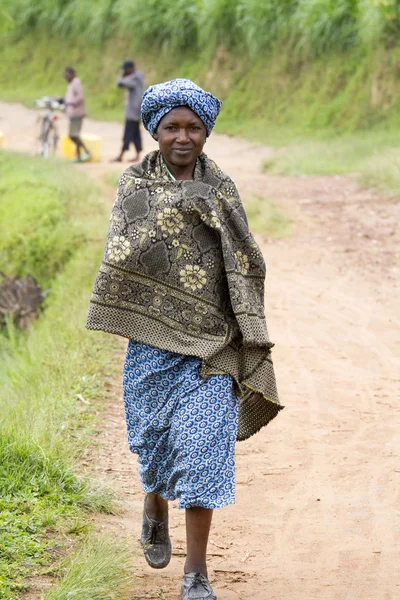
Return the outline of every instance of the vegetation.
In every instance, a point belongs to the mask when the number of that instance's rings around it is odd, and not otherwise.
[[[57,558],[66,540],[65,534],[76,536],[90,533],[90,511],[112,511],[113,503],[110,494],[86,478],[77,475],[76,460],[90,439],[96,411],[104,394],[104,380],[113,373],[112,366],[116,348],[109,336],[91,335],[84,329],[85,312],[95,271],[100,260],[106,223],[105,205],[83,176],[77,177],[71,166],[45,162],[16,155],[0,153],[0,169],[7,172],[8,196],[0,204],[8,203],[9,207],[4,213],[6,221],[11,227],[10,215],[15,214],[17,222],[23,223],[21,242],[29,248],[35,248],[35,261],[30,263],[38,278],[51,286],[45,311],[28,334],[18,333],[9,322],[8,334],[0,334],[0,516],[0,598],[14,600],[25,586],[26,577],[40,572]],[[120,569],[111,577],[109,571],[115,567],[114,545],[109,544],[109,552],[103,552],[102,571],[95,577],[114,578],[112,587],[117,589],[122,576]],[[69,245],[68,254],[61,252],[57,263],[53,259],[58,250],[52,233],[62,216]],[[6,244],[2,244],[2,266],[11,276],[17,260],[12,235]],[[40,228],[40,243],[32,242],[36,237],[35,226],[28,227],[28,216],[45,215],[47,210],[56,217],[37,221]],[[30,202],[29,192],[37,189],[46,191],[35,195],[36,207]],[[57,170],[57,185],[53,170],[55,166]],[[112,598],[125,597],[115,592]],[[75,227],[80,236],[72,234]]]
[[[80,245],[86,242],[86,233],[79,219],[78,204],[81,200],[79,189],[82,185],[82,181],[78,181],[74,178],[68,183],[68,171],[64,168],[60,174],[60,165],[55,169],[54,164],[28,160],[14,155],[0,154],[0,220],[2,224],[2,233],[0,241],[0,271],[20,277],[30,273],[42,287],[48,287],[54,277],[65,265]],[[60,187],[59,183],[60,175],[65,184]]]
[[[370,186],[374,186],[383,191],[397,191],[400,187],[400,150],[396,133],[381,132],[359,133],[334,139],[330,141],[320,140],[310,140],[276,149],[273,157],[264,163],[264,170],[275,174],[298,175],[326,175],[352,173],[359,175],[363,184]]]
[[[81,548],[72,557],[68,557],[64,564],[65,576],[59,585],[53,587],[45,596],[44,600],[96,600],[128,600],[132,597],[131,592],[132,577],[127,566],[127,560],[130,554],[125,546],[116,542],[112,543],[105,537],[95,538],[91,537],[87,539]]]
[[[224,100],[224,108],[218,123],[220,130],[282,145],[285,139],[311,132],[321,134],[344,133],[362,129],[400,127],[400,86],[398,74],[399,58],[400,7],[397,0],[190,0],[150,0],[143,2],[135,0],[38,0],[3,0],[0,18],[2,48],[0,66],[1,95],[5,99],[29,102],[44,94],[63,94],[65,87],[62,72],[67,63],[74,65],[86,88],[90,115],[100,118],[120,118],[122,110],[122,93],[115,85],[116,74],[123,58],[133,56],[145,73],[148,83],[178,76],[190,77],[211,89]]]
[[[83,37],[92,43],[101,44],[117,32],[128,35],[135,31],[141,44],[146,43],[171,50],[201,52],[205,46],[223,44],[228,50],[255,55],[283,40],[288,41],[298,54],[316,56],[331,50],[339,51],[358,46],[369,48],[372,43],[394,41],[400,30],[400,9],[397,0],[180,0],[149,0],[145,3],[140,0],[97,0],[95,4],[90,0],[39,0],[34,3],[28,0],[2,0],[2,28],[6,31],[17,30],[21,34],[36,28],[44,32],[52,31],[55,35],[79,38]]]
[[[267,237],[276,238],[284,237],[290,234],[292,226],[292,222],[282,211],[275,202],[270,199],[264,198],[260,196],[254,196],[245,199],[244,203],[247,216],[251,230],[255,233],[261,234]]]

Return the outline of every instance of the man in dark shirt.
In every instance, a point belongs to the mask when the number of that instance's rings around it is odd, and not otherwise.
[[[123,140],[123,145],[120,153],[116,159],[112,162],[121,162],[124,154],[129,148],[130,144],[133,143],[136,150],[136,155],[132,160],[132,162],[140,161],[140,154],[142,150],[142,145],[140,129],[140,111],[143,93],[145,88],[145,83],[143,73],[136,71],[133,60],[126,60],[121,66],[121,75],[117,80],[117,86],[126,89],[125,118],[125,126]]]

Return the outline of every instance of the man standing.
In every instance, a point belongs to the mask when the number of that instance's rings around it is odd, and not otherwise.
[[[69,119],[69,136],[76,146],[76,157],[74,162],[87,162],[91,156],[89,151],[81,139],[80,135],[83,119],[86,115],[86,108],[83,88],[81,82],[76,76],[75,70],[71,67],[67,67],[64,72],[64,76],[68,83],[68,85],[64,102],[66,109],[66,113]],[[80,150],[83,149],[84,153],[82,155]]]
[[[143,73],[136,71],[133,60],[125,60],[121,67],[121,75],[117,80],[117,87],[126,88],[125,121],[125,126],[123,140],[123,145],[119,156],[112,162],[121,162],[124,154],[129,148],[130,144],[133,143],[136,150],[136,155],[131,162],[136,162],[140,161],[140,154],[142,150],[142,145],[140,129],[140,109],[145,85]]]

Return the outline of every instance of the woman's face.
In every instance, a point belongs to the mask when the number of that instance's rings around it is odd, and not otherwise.
[[[187,107],[183,106],[174,108],[161,119],[154,137],[159,143],[160,150],[166,162],[179,167],[187,167],[195,164],[197,157],[201,154],[206,138],[206,129],[203,123],[196,113]]]

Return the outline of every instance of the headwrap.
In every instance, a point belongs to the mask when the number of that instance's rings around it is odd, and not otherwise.
[[[144,127],[153,135],[156,130],[161,119],[165,115],[174,108],[181,106],[187,106],[199,116],[206,128],[207,133],[207,137],[210,135],[222,106],[222,102],[210,93],[205,91],[189,79],[185,79],[180,78],[174,80],[151,86],[144,92],[141,109],[141,116]]]
[[[236,393],[241,400],[238,439],[246,439],[275,417],[282,407],[279,403],[270,351],[273,345],[269,340],[264,311],[265,264],[257,244],[249,230],[245,214],[234,183],[203,153],[197,161],[193,180],[172,181],[165,168],[161,152],[149,153],[140,164],[128,168],[121,178],[111,218],[104,256],[94,287],[86,325],[90,329],[107,331],[175,353],[202,358],[201,374],[205,377],[212,374],[229,374],[234,380]]]

